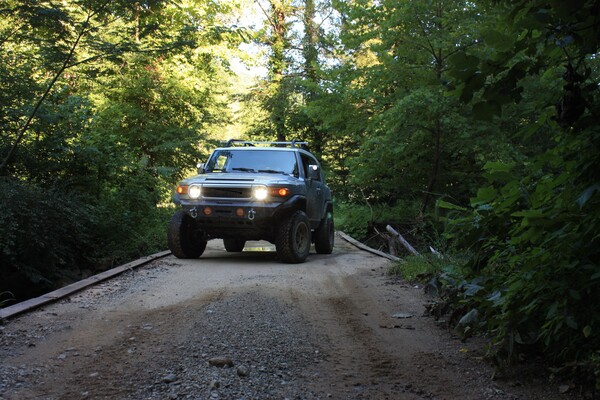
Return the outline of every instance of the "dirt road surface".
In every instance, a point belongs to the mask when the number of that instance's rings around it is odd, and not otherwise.
[[[170,256],[0,325],[0,399],[418,399],[561,399],[557,387],[524,375],[492,381],[492,370],[482,359],[481,342],[462,343],[452,332],[440,329],[432,319],[423,315],[426,301],[420,287],[386,277],[387,260],[357,249],[337,237],[334,254],[327,256],[311,254],[305,264],[293,265],[278,263],[272,246],[262,242],[249,243],[243,253],[226,253],[220,241],[211,241],[205,254],[198,260],[180,260]]]

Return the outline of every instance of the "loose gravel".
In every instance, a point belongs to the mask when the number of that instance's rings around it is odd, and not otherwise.
[[[157,380],[152,386],[138,388],[129,398],[172,399],[203,399],[207,398],[248,399],[315,399],[320,398],[319,394],[306,389],[310,381],[318,377],[318,367],[322,360],[322,347],[323,339],[307,327],[306,323],[290,305],[271,297],[267,297],[259,293],[247,293],[209,303],[200,311],[192,324],[191,334],[179,342],[173,344],[174,350],[166,362],[159,363],[154,370]]]
[[[14,366],[7,363],[0,364],[0,399],[44,398],[49,399],[84,398],[157,399],[314,399],[327,397],[310,389],[312,381],[319,378],[319,367],[323,360],[322,346],[327,343],[327,338],[320,336],[298,312],[293,305],[264,293],[250,291],[218,299],[199,306],[190,304],[171,314],[173,319],[187,318],[187,321],[160,325],[130,321],[119,334],[121,339],[113,344],[91,348],[69,347],[37,363]],[[5,326],[0,326],[0,355],[4,358],[22,355],[27,347],[34,347],[49,336],[58,334],[56,325],[46,326],[39,324],[34,329],[14,331]],[[121,289],[149,278],[144,274],[124,278],[131,281],[126,285],[106,284],[98,289],[104,293],[101,297],[82,294],[75,298],[72,305],[86,309],[98,309],[126,293]],[[60,373],[60,368],[65,369],[65,384],[58,391],[55,384],[49,385],[48,378]],[[51,311],[44,314],[51,318],[57,316]],[[150,276],[160,274],[161,270],[154,270]],[[111,358],[116,368],[109,368]],[[73,329],[69,326],[60,329]]]
[[[199,260],[180,260],[169,257],[89,288],[75,295],[0,324],[0,399],[150,399],[332,399],[561,400],[576,398],[570,390],[565,395],[547,381],[540,371],[492,380],[493,369],[484,362],[480,344],[473,339],[463,343],[451,332],[440,330],[433,320],[422,315],[425,299],[420,289],[405,282],[391,282],[385,274],[385,260],[338,244],[331,256],[311,255],[306,263],[292,266],[277,262],[274,252],[263,249],[236,254],[227,253],[220,244],[211,242],[206,254]]]

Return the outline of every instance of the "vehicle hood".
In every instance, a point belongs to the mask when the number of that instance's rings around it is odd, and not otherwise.
[[[202,174],[182,180],[181,185],[202,184],[229,184],[233,185],[248,184],[262,184],[266,185],[287,184],[298,179],[291,176],[279,174],[266,173],[262,174],[250,173],[211,173],[209,174]]]

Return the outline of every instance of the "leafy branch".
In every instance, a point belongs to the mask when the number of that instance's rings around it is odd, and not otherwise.
[[[76,38],[71,47],[69,52],[62,65],[53,78],[31,112],[27,120],[18,133],[15,141],[9,150],[6,156],[0,165],[0,176],[3,175],[4,171],[11,161],[20,143],[23,139],[28,129],[42,104],[53,88],[58,79],[69,66],[71,59],[72,59],[82,37],[88,32],[92,18],[106,7],[111,2],[108,0],[99,6],[99,8],[88,14]]]

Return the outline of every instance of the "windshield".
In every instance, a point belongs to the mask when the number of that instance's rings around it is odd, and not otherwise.
[[[287,151],[259,150],[246,151],[234,150],[216,150],[209,160],[205,170],[207,172],[224,172],[228,173],[233,172],[272,173],[298,176],[298,171],[295,153]]]

